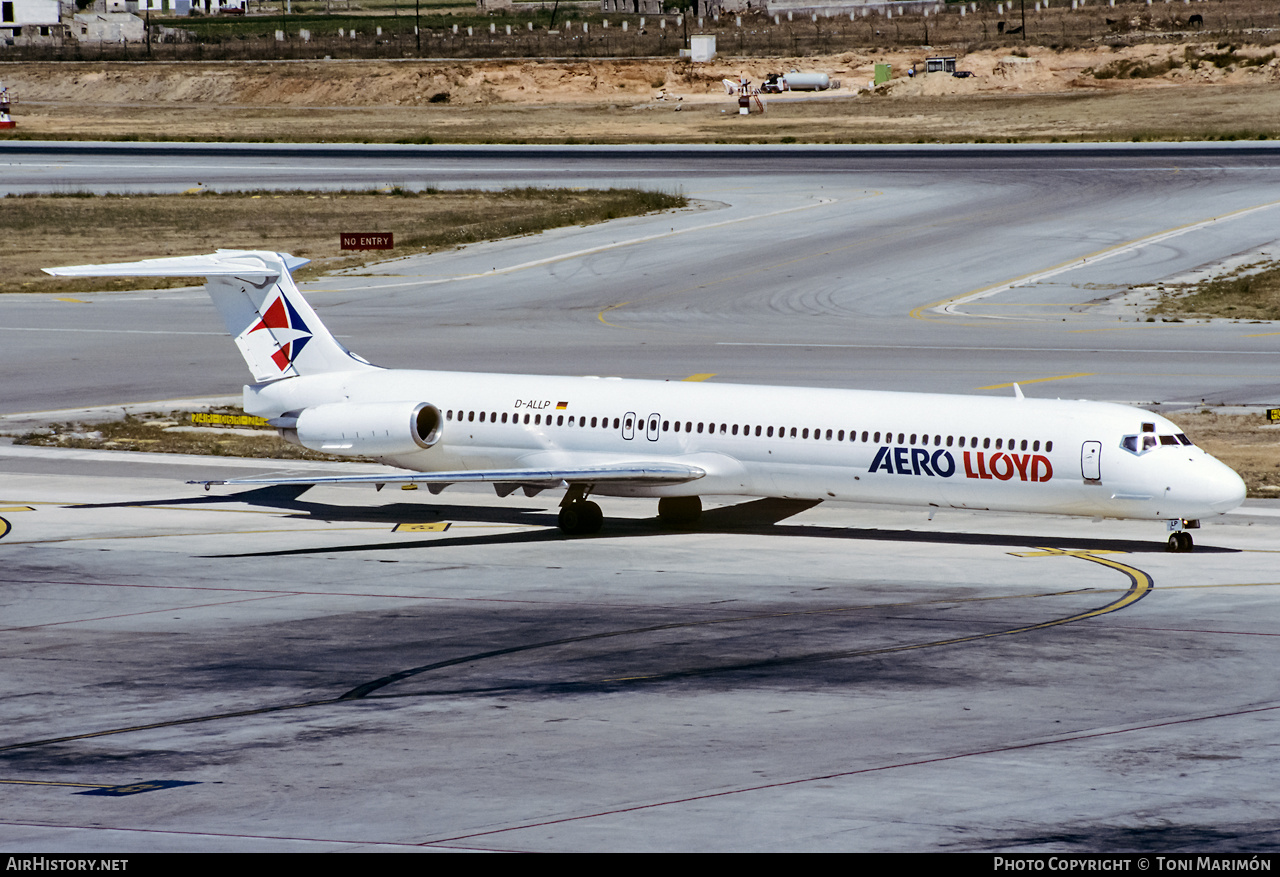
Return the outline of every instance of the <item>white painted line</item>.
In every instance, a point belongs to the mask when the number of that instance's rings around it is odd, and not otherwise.
[[[1094,264],[1124,254],[1134,252],[1147,246],[1165,241],[1201,228],[1238,218],[1277,206],[1280,201],[1274,201],[1269,203],[1215,217],[1125,243],[1040,272],[1031,274],[954,299],[943,305],[930,308],[934,312],[952,315],[990,319],[1024,321],[1030,318],[1012,317],[988,314],[976,314],[956,309],[961,305],[999,294],[1013,288],[1030,285],[1089,264]]]

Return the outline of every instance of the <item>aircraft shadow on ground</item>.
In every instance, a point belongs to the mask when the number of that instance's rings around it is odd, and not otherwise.
[[[780,523],[820,503],[816,501],[768,498],[707,510],[695,527],[682,531],[663,527],[657,519],[607,519],[601,532],[592,536],[564,536],[556,527],[556,511],[440,503],[428,504],[396,502],[375,506],[342,505],[301,500],[309,485],[284,485],[259,488],[230,495],[75,505],[82,509],[188,505],[203,506],[231,503],[276,510],[288,516],[334,522],[419,524],[424,523],[459,522],[546,528],[514,532],[435,536],[431,538],[215,555],[219,557],[280,556],[533,543],[669,535],[680,532],[717,533],[892,542],[1149,553],[1166,551],[1165,544],[1154,532],[1151,540],[1041,536],[1016,533],[971,533],[893,529],[814,526]],[[1237,553],[1236,549],[1197,545],[1196,553]]]

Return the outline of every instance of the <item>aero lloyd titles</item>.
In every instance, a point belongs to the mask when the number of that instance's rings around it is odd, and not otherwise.
[[[986,451],[967,451],[962,452],[965,477],[976,479],[1017,480],[1044,483],[1052,478],[1053,472],[1049,459],[1041,454],[1023,454],[999,451],[989,455]],[[949,478],[957,472],[957,465],[952,453],[945,449],[930,450],[920,447],[882,446],[878,450],[868,470],[869,474],[882,471],[894,474],[939,477]]]

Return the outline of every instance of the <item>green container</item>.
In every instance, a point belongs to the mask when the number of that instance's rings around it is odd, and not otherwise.
[[[891,77],[891,65],[877,63],[874,69],[874,84],[878,85],[889,81]]]

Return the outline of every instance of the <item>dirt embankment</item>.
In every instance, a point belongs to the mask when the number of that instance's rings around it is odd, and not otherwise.
[[[744,74],[757,83],[768,73],[796,69],[829,73],[847,93],[869,86],[876,63],[891,63],[895,77],[888,89],[896,96],[999,93],[1035,94],[1081,88],[1130,90],[1191,85],[1238,85],[1280,83],[1280,58],[1264,47],[1235,48],[1225,64],[1213,63],[1224,51],[1215,44],[1159,45],[1060,51],[1031,48],[1024,57],[999,50],[961,55],[958,67],[975,74],[966,80],[944,75],[905,77],[912,64],[922,68],[926,51],[852,52],[809,58],[723,59],[700,65],[675,60],[493,61],[382,61],[116,64],[102,62],[30,64],[3,73],[4,81],[28,103],[67,102],[102,105],[199,104],[210,106],[383,107],[445,103],[500,103],[591,102],[652,97],[658,90],[689,98],[724,95],[720,80]]]
[[[444,61],[326,61],[137,63],[77,62],[0,65],[0,76],[18,96],[15,136],[26,138],[293,141],[587,143],[662,142],[925,142],[1280,138],[1280,52],[1270,47],[1207,42],[1064,50],[1030,47],[1021,56],[1004,49],[960,54],[957,67],[973,76],[904,75],[944,48],[847,52],[815,57],[723,58],[701,65],[675,59],[550,61],[508,60]],[[838,90],[764,97],[765,114],[741,117],[721,81],[745,76],[758,84],[768,72],[824,72],[842,85]],[[876,63],[892,64],[894,79],[868,91]]]

